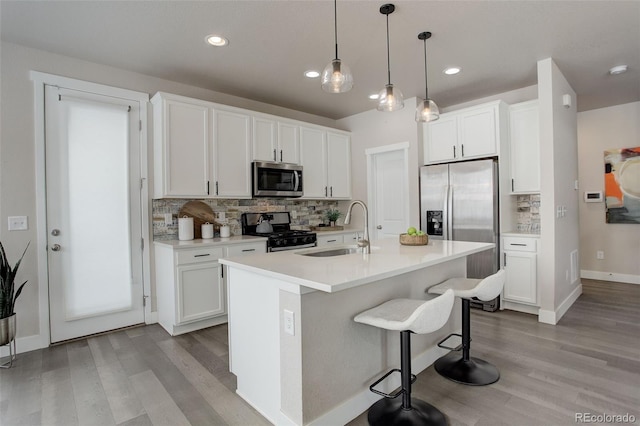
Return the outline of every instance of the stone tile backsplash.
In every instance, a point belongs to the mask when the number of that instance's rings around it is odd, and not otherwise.
[[[530,194],[526,195],[517,195],[517,231],[522,232],[540,233],[540,194]]]
[[[211,207],[214,213],[225,212],[232,235],[241,235],[240,215],[245,212],[276,212],[287,211],[296,213],[296,218],[291,217],[292,227],[301,227],[316,226],[325,222],[324,213],[327,209],[338,208],[338,201],[316,200],[260,198],[261,199],[212,199],[200,200]],[[154,199],[152,206],[153,238],[160,240],[178,239],[178,214],[183,205],[192,199]],[[170,216],[170,224],[164,221]]]

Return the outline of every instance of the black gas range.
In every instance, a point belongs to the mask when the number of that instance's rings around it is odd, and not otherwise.
[[[272,252],[312,247],[316,247],[317,241],[316,235],[314,232],[302,230],[292,230],[290,216],[289,212],[270,212],[266,213],[243,213],[241,216],[242,234],[267,237],[267,251]]]

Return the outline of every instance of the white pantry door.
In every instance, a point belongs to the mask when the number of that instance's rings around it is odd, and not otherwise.
[[[50,86],[45,87],[45,136],[48,264],[51,343],[62,341],[144,322],[142,274],[139,109],[138,103],[123,99]]]
[[[369,179],[370,209],[372,216],[371,229],[372,239],[397,238],[399,234],[406,232],[408,226],[408,211],[409,207],[408,192],[408,183],[407,154],[405,148],[395,149],[391,145],[387,151],[383,147],[381,151],[369,152]]]

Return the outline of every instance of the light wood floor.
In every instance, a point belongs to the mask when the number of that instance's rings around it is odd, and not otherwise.
[[[500,381],[487,387],[472,387],[456,384],[441,377],[430,367],[419,375],[414,387],[414,396],[429,402],[445,413],[451,425],[576,425],[575,413],[634,415],[636,424],[640,424],[640,286],[583,280],[583,294],[556,326],[539,324],[534,316],[508,311],[492,313],[472,310],[472,354],[494,363],[501,371]],[[233,425],[248,426],[269,424],[260,415],[235,394],[235,377],[228,372],[227,327],[219,326],[173,338],[156,324],[108,334],[18,355],[13,368],[0,371],[0,425],[25,425]],[[366,425],[366,413],[353,420],[349,425]]]

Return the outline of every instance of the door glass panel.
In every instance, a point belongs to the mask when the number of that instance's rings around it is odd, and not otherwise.
[[[129,169],[128,146],[129,123],[127,110],[121,106],[64,99],[67,108],[68,154],[68,207],[69,222],[68,243],[65,249],[70,255],[66,257],[67,279],[64,284],[64,298],[66,319],[74,319],[128,309],[132,306],[132,284],[129,211]]]

